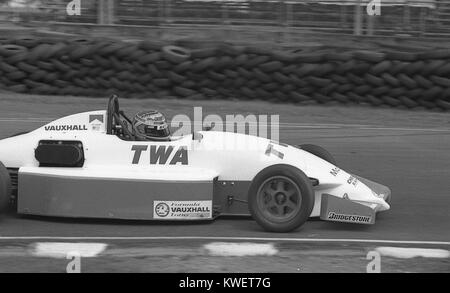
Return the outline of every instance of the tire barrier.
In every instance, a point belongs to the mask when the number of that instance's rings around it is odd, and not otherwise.
[[[379,47],[373,50],[360,50],[324,48],[316,51],[296,50],[277,51],[259,47],[218,44],[208,48],[196,47],[191,49],[156,41],[145,41],[135,44],[117,41],[79,38],[66,39],[48,39],[29,37],[19,37],[14,39],[0,38],[0,87],[14,92],[53,95],[103,96],[114,92],[130,98],[233,99],[255,99],[275,102],[307,104],[366,104],[376,106],[416,109],[450,110],[450,49],[434,49],[403,52],[390,48]]]

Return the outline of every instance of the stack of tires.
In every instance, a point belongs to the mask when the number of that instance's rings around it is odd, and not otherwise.
[[[26,37],[0,38],[0,87],[14,92],[55,95],[104,96],[113,92],[132,98],[224,99],[255,99],[275,102],[307,104],[363,104],[413,109],[430,109],[446,111],[450,109],[450,49],[432,49],[415,52],[405,52],[390,48],[381,47],[371,50],[360,50],[327,48],[313,51],[297,50],[276,51],[258,47],[219,44],[206,48],[191,49],[155,41],[143,41],[139,43],[130,43],[110,40],[78,38],[61,39]]]

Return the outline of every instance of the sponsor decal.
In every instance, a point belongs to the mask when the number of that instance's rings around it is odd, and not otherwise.
[[[132,161],[132,164],[139,164],[143,153],[148,153],[149,164],[158,164],[162,165],[166,164],[173,165],[179,164],[184,165],[188,165],[188,157],[187,146],[180,146],[175,150],[175,146],[171,146],[161,145],[163,146],[150,145],[150,149],[148,145],[133,145],[131,149],[134,153]]]
[[[89,123],[94,131],[100,131],[101,128],[104,123],[104,116],[102,115],[89,115]]]
[[[104,116],[100,114],[98,115],[89,115],[89,123],[94,123],[92,122],[98,121],[98,123],[104,123]]]
[[[267,147],[266,152],[265,150],[265,155],[270,156],[272,154],[276,156],[281,159],[285,158],[284,157],[284,153],[281,152],[276,150],[273,148],[273,144],[269,144]]]
[[[208,200],[204,201],[154,201],[154,219],[206,219],[212,217],[212,201]]]
[[[50,125],[44,127],[45,131],[87,131],[88,129],[86,125]]]
[[[356,178],[352,176],[350,176],[347,181],[347,183],[356,187],[358,183],[358,182],[357,178]]]
[[[357,223],[370,223],[372,218],[371,216],[353,215],[342,214],[338,214],[333,212],[329,212],[327,218],[327,219],[332,220],[344,222]]]
[[[330,171],[330,174],[334,176],[335,178],[341,170],[340,168],[336,167],[334,168]]]

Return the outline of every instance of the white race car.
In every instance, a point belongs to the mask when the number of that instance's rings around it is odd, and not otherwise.
[[[58,119],[31,132],[0,140],[0,206],[4,209],[11,205],[21,214],[62,217],[158,220],[211,220],[220,215],[251,215],[266,231],[285,232],[301,227],[309,217],[319,217],[324,220],[350,223],[373,224],[377,212],[389,209],[390,189],[384,186],[348,173],[338,167],[330,154],[320,147],[313,145],[292,146],[259,137],[227,132],[205,131],[195,132],[191,135],[172,137],[166,141],[137,141],[129,127],[130,119],[119,109],[118,96],[112,96],[109,101],[108,109],[77,114]]]

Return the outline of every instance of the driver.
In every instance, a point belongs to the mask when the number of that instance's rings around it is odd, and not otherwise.
[[[170,136],[170,131],[164,115],[158,111],[154,110],[150,110],[148,111],[144,111],[138,112],[135,116],[133,120],[133,133],[137,141],[138,140],[146,141],[149,140],[164,141],[169,140]]]

